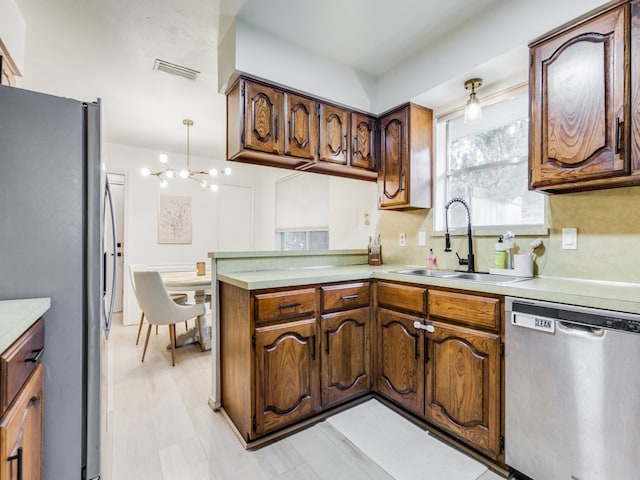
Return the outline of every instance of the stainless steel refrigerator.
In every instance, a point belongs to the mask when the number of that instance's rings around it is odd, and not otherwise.
[[[105,412],[102,403],[102,358],[109,322],[105,306],[105,251],[103,238],[106,184],[101,162],[100,105],[0,85],[0,300],[39,297],[51,297],[51,308],[45,315],[45,339],[44,444],[43,473],[46,480],[94,479],[100,477],[100,451]]]

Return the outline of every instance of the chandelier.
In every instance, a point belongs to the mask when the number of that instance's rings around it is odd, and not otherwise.
[[[191,179],[199,183],[201,187],[209,189],[214,192],[218,190],[218,186],[213,183],[209,183],[208,179],[202,177],[207,176],[214,178],[220,174],[227,175],[231,175],[231,168],[227,167],[219,172],[216,168],[212,168],[208,171],[198,171],[190,169],[189,131],[189,128],[193,125],[193,121],[189,119],[184,119],[183,123],[187,128],[187,148],[186,152],[187,164],[187,168],[177,171],[168,166],[168,155],[163,153],[159,155],[159,161],[164,165],[164,169],[154,172],[145,167],[141,169],[142,176],[148,176],[150,175],[158,177],[160,187],[166,188],[170,180],[174,178],[187,179]]]

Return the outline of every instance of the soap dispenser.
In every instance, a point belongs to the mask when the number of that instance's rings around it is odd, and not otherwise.
[[[503,269],[507,268],[507,250],[506,245],[503,241],[503,237],[501,235],[498,241],[495,245],[495,257],[494,264],[495,268],[499,269]]]

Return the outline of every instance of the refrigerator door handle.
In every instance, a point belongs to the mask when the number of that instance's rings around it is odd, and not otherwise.
[[[113,269],[111,291],[111,297],[109,300],[109,310],[105,314],[105,338],[108,338],[112,321],[114,304],[117,273],[117,256],[112,254]],[[111,221],[112,241],[115,249],[117,240],[115,214],[113,204],[112,194],[109,181],[106,178],[105,185],[105,197],[108,202],[109,206]]]

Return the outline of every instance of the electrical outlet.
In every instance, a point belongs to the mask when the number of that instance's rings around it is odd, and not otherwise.
[[[418,246],[426,246],[426,233],[427,232],[422,231],[418,232]]]
[[[404,232],[399,234],[399,246],[403,247],[406,246],[406,235]]]
[[[577,228],[562,228],[562,249],[577,249]]]

